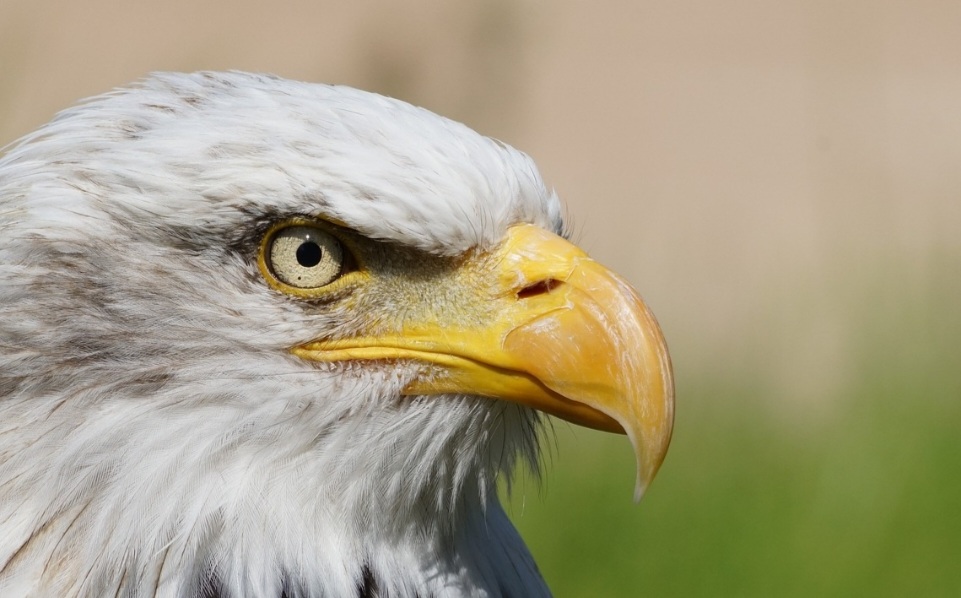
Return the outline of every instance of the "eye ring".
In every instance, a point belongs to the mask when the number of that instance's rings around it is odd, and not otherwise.
[[[288,294],[306,298],[314,297],[329,292],[349,275],[357,273],[356,263],[348,246],[324,223],[298,218],[275,224],[265,233],[261,242],[258,263],[261,272],[271,286]]]
[[[293,287],[304,289],[319,288],[327,285],[337,279],[342,271],[344,260],[344,252],[342,244],[334,237],[328,233],[315,227],[300,225],[294,225],[276,231],[267,243],[265,259],[271,271],[278,280]]]

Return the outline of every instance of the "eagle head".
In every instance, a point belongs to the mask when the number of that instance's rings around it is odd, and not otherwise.
[[[13,146],[0,161],[0,596],[534,596],[548,594],[537,568],[498,502],[495,483],[524,459],[537,466],[537,435],[545,412],[589,427],[628,434],[637,454],[639,493],[653,477],[667,450],[674,415],[670,361],[658,325],[631,286],[565,239],[560,204],[526,155],[456,123],[396,100],[344,87],[308,84],[243,73],[162,74],[71,108]]]

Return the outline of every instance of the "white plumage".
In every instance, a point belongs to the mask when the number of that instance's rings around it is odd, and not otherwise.
[[[464,259],[493,253],[515,224],[561,232],[560,205],[527,156],[458,124],[395,100],[341,87],[306,84],[244,73],[156,74],[139,85],[85,102],[24,139],[0,160],[0,596],[536,596],[549,594],[532,559],[499,505],[494,484],[522,458],[536,465],[539,415],[526,406],[463,393],[413,394],[404,390],[435,371],[412,359],[367,359],[326,363],[292,355],[291,349],[318,340],[403,332],[422,319],[483,326],[485,316],[463,310],[470,287],[459,274]],[[291,219],[324,222],[359,253],[357,268],[369,278],[334,293],[308,297],[284,291],[258,263],[259,247],[273,225]]]

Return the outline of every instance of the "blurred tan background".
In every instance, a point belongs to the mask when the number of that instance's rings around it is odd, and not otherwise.
[[[848,275],[873,268],[882,276],[890,259],[899,262],[897,286],[924,285],[934,254],[961,252],[961,4],[947,0],[736,2],[534,1],[284,2],[170,0],[163,2],[4,0],[0,4],[0,143],[9,143],[80,98],[109,90],[156,70],[238,69],[271,72],[292,78],[349,84],[399,97],[460,120],[531,153],[566,202],[581,242],[597,257],[625,273],[649,299],[674,343],[679,363],[710,367],[744,353],[780,356],[756,374],[782,392],[771,400],[818,401],[835,394],[844,379],[851,332],[840,308]]]
[[[633,1],[528,0],[375,2],[131,1],[0,0],[0,143],[12,142],[79,98],[107,91],[156,70],[238,69],[270,72],[296,79],[349,84],[405,99],[461,121],[530,153],[565,201],[581,245],[636,283],[659,317],[671,344],[678,376],[679,416],[714,400],[704,380],[740,380],[773,416],[802,426],[827,424],[869,369],[864,366],[865,347],[884,354],[892,368],[954,363],[961,322],[961,40],[961,2],[947,0]],[[949,376],[938,392],[904,399],[923,408],[927,401],[959,401],[957,379]]]

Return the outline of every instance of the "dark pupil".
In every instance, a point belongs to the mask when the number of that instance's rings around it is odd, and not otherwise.
[[[296,255],[298,263],[305,268],[309,268],[315,266],[321,261],[322,255],[322,250],[318,244],[312,241],[306,241],[297,248]]]

